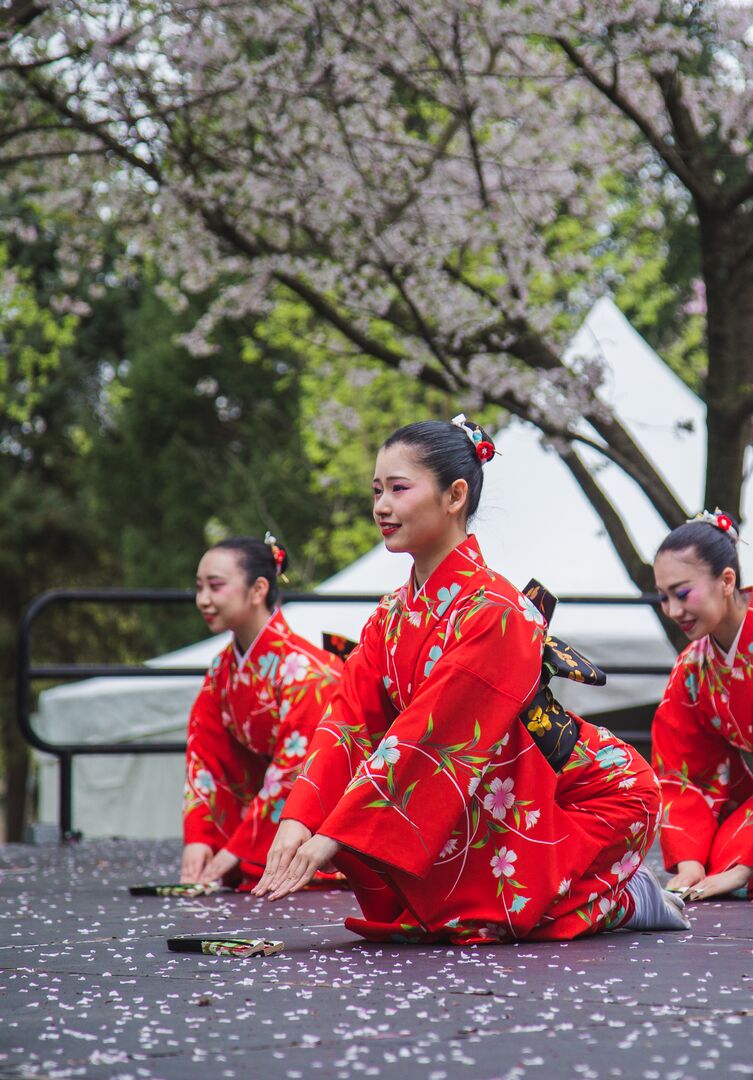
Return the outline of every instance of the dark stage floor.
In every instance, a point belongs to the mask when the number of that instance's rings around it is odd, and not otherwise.
[[[233,894],[195,900],[132,898],[125,886],[141,881],[174,879],[180,846],[173,842],[91,841],[71,846],[1,847],[0,966],[0,1077],[78,1077],[165,1080],[255,1078],[362,1077],[497,1080],[640,1078],[647,1080],[705,1080],[753,1076],[753,905],[739,900],[691,907],[691,933],[615,933],[575,943],[468,948],[364,945],[342,929],[341,918],[354,909],[349,893],[310,893],[272,905]],[[201,930],[242,930],[285,940],[285,951],[272,958],[243,960],[168,953],[167,936]]]

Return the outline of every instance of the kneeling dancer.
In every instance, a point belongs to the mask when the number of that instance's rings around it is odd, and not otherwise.
[[[541,704],[542,652],[546,637],[545,620],[532,602],[487,565],[466,524],[477,508],[482,486],[482,464],[494,455],[492,439],[462,416],[451,423],[430,421],[407,425],[388,438],[378,454],[374,480],[374,516],[389,551],[411,553],[415,563],[408,583],[381,601],[346,663],[342,681],[316,733],[307,762],[290,795],[256,895],[277,899],[302,887],[316,870],[332,862],[348,876],[364,916],[346,920],[348,928],[370,940],[473,943],[536,939],[568,939],[617,927],[682,929],[688,923],[640,864],[654,837],[660,803],[658,783],[647,762],[608,731],[565,713],[553,718]],[[569,752],[544,756],[538,739],[563,717],[562,739],[570,739]]]
[[[250,537],[235,537],[216,544],[203,555],[197,571],[196,605],[212,632],[233,631],[233,639],[212,662],[189,719],[183,816],[184,842],[181,875],[182,882],[209,882],[221,878],[244,887],[259,880],[288,794],[304,762],[316,726],[343,670],[341,660],[293,633],[277,605],[277,576],[284,571],[287,559],[284,551],[269,534],[266,542]]]
[[[740,588],[737,527],[732,517],[719,510],[708,512],[672,531],[661,544],[655,560],[655,579],[664,611],[683,631],[691,642],[678,658],[653,724],[654,763],[662,785],[663,813],[660,836],[666,868],[675,873],[667,886],[695,901],[731,893],[753,899],[753,613],[750,590]]]

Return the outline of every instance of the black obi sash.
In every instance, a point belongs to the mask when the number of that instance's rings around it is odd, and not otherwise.
[[[579,736],[580,725],[577,718],[568,713],[552,694],[549,685],[551,677],[561,677],[585,684],[600,686],[606,684],[606,674],[570,645],[547,633],[542,659],[542,671],[537,691],[525,710],[519,714],[519,718],[533,738],[535,743],[554,771],[560,772],[568,761]],[[522,592],[543,615],[548,627],[558,599],[533,578]]]
[[[549,686],[550,678],[561,677],[585,684],[600,686],[606,684],[606,674],[570,645],[547,633],[542,658],[542,671],[537,691],[525,710],[518,717],[533,737],[535,744],[553,769],[560,772],[569,759],[579,735],[580,726],[577,718],[568,713],[552,694]],[[557,603],[557,598],[533,578],[522,592],[536,607],[549,625]],[[341,636],[323,633],[323,648],[345,660],[357,643]]]

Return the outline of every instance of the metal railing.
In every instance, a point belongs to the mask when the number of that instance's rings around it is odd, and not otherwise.
[[[53,589],[41,594],[29,604],[19,626],[17,659],[17,720],[25,740],[33,747],[57,758],[59,767],[59,827],[62,840],[77,836],[72,827],[72,769],[74,757],[81,755],[144,754],[185,753],[185,741],[138,741],[125,743],[51,742],[38,734],[32,726],[32,682],[40,680],[75,680],[93,677],[193,677],[206,675],[206,668],[172,667],[140,664],[35,664],[32,660],[32,628],[41,613],[51,605],[81,602],[106,604],[123,603],[152,604],[195,603],[194,590],[104,588],[100,589]],[[378,604],[382,594],[287,592],[281,596],[281,604],[296,603]],[[635,597],[597,596],[577,595],[560,597],[558,603],[601,606],[655,606],[659,599],[653,593]],[[668,675],[670,668],[665,665],[610,665],[603,669],[609,675]]]

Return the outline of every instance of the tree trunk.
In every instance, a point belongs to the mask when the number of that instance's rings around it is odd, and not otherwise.
[[[22,840],[26,816],[27,790],[29,771],[29,751],[17,724],[13,691],[15,684],[15,650],[9,650],[4,657],[0,674],[0,724],[2,731],[2,747],[6,785],[5,798],[6,842],[17,842]]]
[[[749,215],[739,212],[734,214],[706,211],[699,211],[702,262],[706,287],[708,367],[706,383],[707,417],[707,459],[705,506],[709,511],[718,506],[739,519],[745,435],[749,412],[743,405],[753,386],[753,261],[749,253],[753,229]]]

